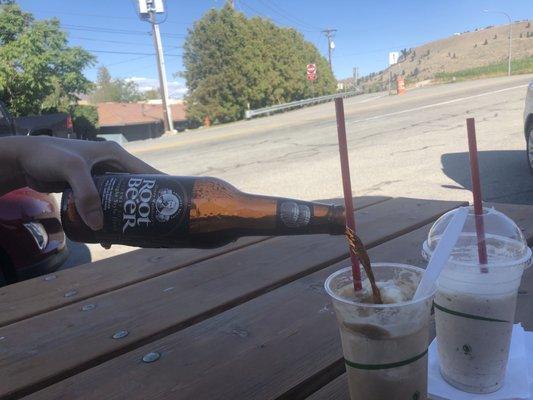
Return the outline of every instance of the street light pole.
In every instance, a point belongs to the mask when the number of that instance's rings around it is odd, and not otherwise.
[[[490,12],[495,13],[502,14],[507,17],[507,18],[509,22],[509,29],[508,40],[509,38],[508,47],[508,76],[511,76],[511,68],[512,50],[511,46],[512,40],[512,20],[510,16],[505,12],[501,11],[487,10],[483,10],[483,12],[488,13]]]

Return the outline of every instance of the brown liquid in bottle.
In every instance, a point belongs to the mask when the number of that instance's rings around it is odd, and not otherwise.
[[[83,242],[121,244],[143,247],[218,247],[243,236],[314,234],[324,233],[343,234],[345,227],[344,208],[296,200],[247,194],[240,191],[226,182],[219,179],[206,177],[176,177],[161,175],[108,174],[94,178],[100,195],[104,212],[104,229],[94,232],[84,224],[75,207],[71,190],[64,191],[62,203],[62,219],[65,232],[70,239]]]

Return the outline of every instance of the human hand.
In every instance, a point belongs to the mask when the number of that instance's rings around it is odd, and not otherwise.
[[[99,195],[92,178],[91,174],[99,174],[107,172],[150,173],[162,173],[129,153],[115,142],[97,142],[63,139],[48,137],[12,137],[11,140],[15,149],[16,169],[23,181],[18,186],[28,186],[33,189],[42,192],[60,192],[69,186],[72,188],[76,207],[83,221],[93,230],[100,230],[103,225],[103,214]]]

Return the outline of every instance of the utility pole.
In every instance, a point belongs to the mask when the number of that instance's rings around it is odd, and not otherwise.
[[[139,0],[140,5],[144,2],[146,5],[146,10],[148,17],[148,19],[152,26],[152,33],[156,54],[160,87],[160,92],[162,100],[163,118],[163,122],[165,131],[173,131],[174,129],[171,109],[169,103],[168,90],[168,86],[164,59],[159,28],[159,24],[156,19],[156,13],[163,11],[156,8],[156,0]],[[159,7],[163,8],[162,3]],[[141,13],[141,16],[147,14]],[[144,10],[142,6],[140,10]]]
[[[512,20],[510,16],[510,15],[505,12],[501,11],[487,10],[483,10],[483,12],[488,13],[497,13],[506,16],[509,22],[508,44],[508,76],[511,76],[511,60],[512,56],[511,52],[512,36]]]
[[[332,48],[333,41],[332,43],[333,34],[338,30],[336,29],[326,29],[321,32],[325,34],[325,35],[328,41],[328,58],[331,71],[333,74],[332,62],[332,58],[331,58],[333,46]]]
[[[355,91],[357,87],[358,75],[358,67],[354,67],[353,70],[353,88]]]

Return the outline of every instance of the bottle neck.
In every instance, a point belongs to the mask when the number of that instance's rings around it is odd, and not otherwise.
[[[283,199],[279,201],[278,213],[279,217],[278,222],[278,228],[290,234],[334,234],[332,235],[344,234],[345,230],[345,212],[343,206],[327,205],[319,203],[303,202]],[[291,211],[287,218],[287,211],[288,207],[286,201],[290,204]],[[294,203],[299,208],[294,207]]]

